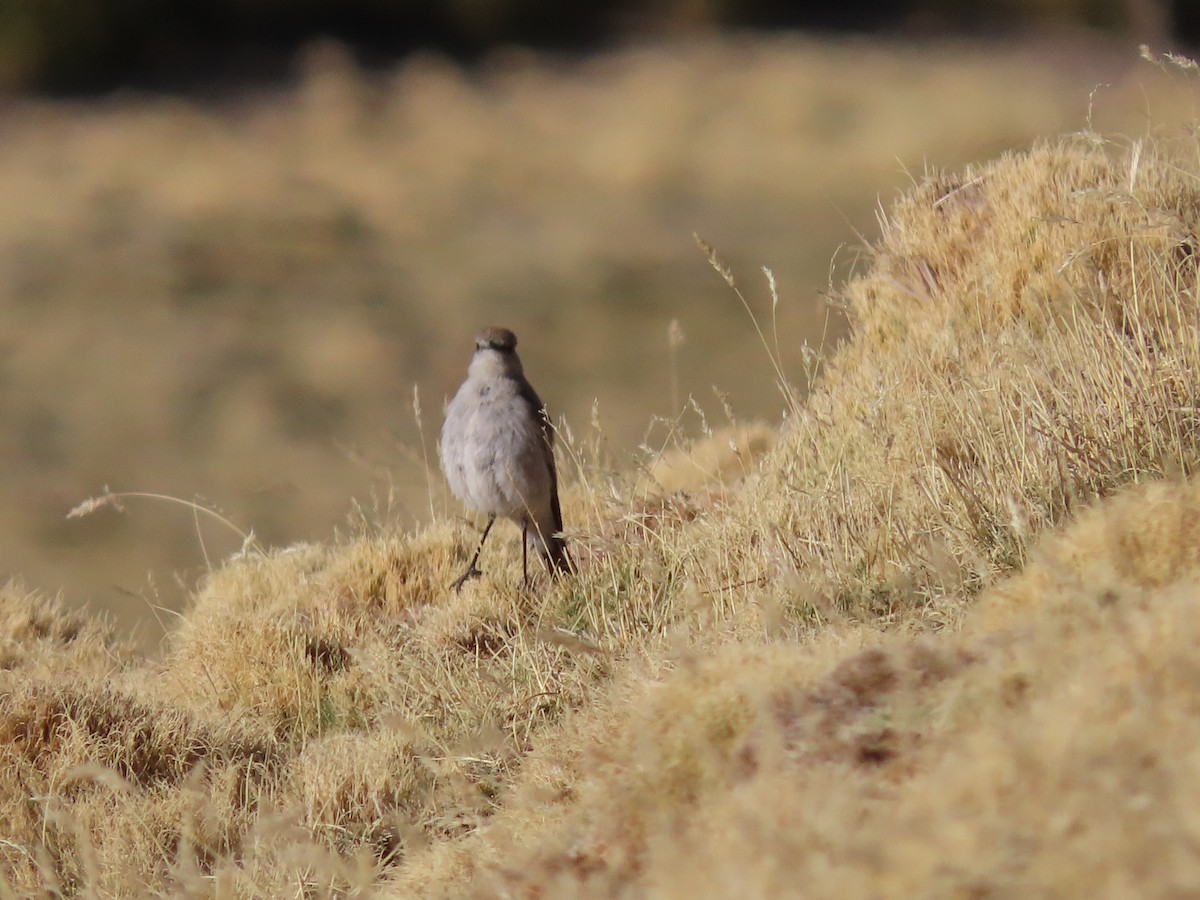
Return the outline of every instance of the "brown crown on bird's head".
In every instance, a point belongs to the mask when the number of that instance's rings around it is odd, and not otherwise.
[[[479,332],[476,337],[476,346],[477,350],[490,349],[505,352],[513,352],[517,344],[517,339],[514,333],[505,327],[491,326]]]

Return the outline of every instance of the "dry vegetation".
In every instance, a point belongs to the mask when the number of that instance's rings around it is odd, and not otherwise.
[[[690,237],[697,230],[741,273],[769,264],[779,280],[783,368],[800,381],[803,343],[838,333],[815,296],[853,264],[860,234],[874,233],[873,206],[931,165],[954,167],[1084,125],[1088,93],[1097,85],[1096,126],[1112,133],[1142,133],[1147,112],[1164,121],[1193,98],[1127,55],[1105,47],[914,46],[788,38],[728,39],[626,50],[577,61],[508,52],[467,71],[435,57],[415,56],[394,71],[363,73],[337,47],[315,46],[298,62],[296,84],[213,100],[119,94],[96,102],[5,101],[0,142],[0,386],[0,572],[20,574],[33,587],[117,612],[155,641],[183,602],[205,567],[192,518],[177,508],[129,501],[130,514],[64,521],[65,510],[101,489],[153,491],[214,505],[269,546],[323,538],[345,520],[352,498],[384,497],[382,517],[403,528],[458,509],[425,480],[421,444],[410,407],[418,385],[430,453],[443,399],[462,377],[471,334],[496,319],[521,334],[523,359],[554,410],[583,432],[596,399],[609,451],[624,462],[655,414],[674,417],[691,393],[715,422],[726,420],[711,386],[723,389],[740,421],[778,420],[779,395],[742,310],[705,264]],[[209,554],[218,558],[237,548],[239,538],[200,519]],[[678,318],[687,341],[668,354],[668,325]],[[762,309],[766,290],[755,282],[746,293]]]
[[[780,430],[718,431],[639,476],[605,468],[580,440],[565,447],[566,508],[581,575],[522,593],[512,533],[494,543],[486,577],[457,595],[446,589],[474,539],[460,524],[440,520],[408,533],[367,526],[337,542],[267,552],[251,547],[209,575],[159,661],[141,660],[94,623],[11,585],[0,597],[0,830],[5,889],[21,894],[241,896],[633,896],[1181,896],[1200,890],[1200,823],[1192,797],[1200,782],[1200,615],[1200,489],[1189,480],[1200,458],[1200,155],[1194,138],[1160,135],[1121,144],[1088,133],[919,183],[888,210],[869,264],[841,290],[852,334]]]

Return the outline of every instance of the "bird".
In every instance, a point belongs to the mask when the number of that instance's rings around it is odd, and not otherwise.
[[[526,378],[516,350],[517,338],[511,330],[493,325],[478,332],[466,379],[448,405],[438,447],[441,464],[452,494],[471,510],[488,516],[478,546],[465,572],[451,585],[457,593],[467,581],[482,574],[476,563],[497,517],[509,518],[522,528],[524,585],[529,587],[528,547],[531,540],[553,577],[574,571],[564,537],[553,448],[554,434],[542,400]]]

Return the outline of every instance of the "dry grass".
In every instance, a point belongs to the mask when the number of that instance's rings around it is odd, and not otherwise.
[[[134,656],[95,625],[11,586],[0,594],[5,669],[0,670],[0,873],[16,894],[243,896],[645,896],[832,896],[997,895],[1181,896],[1200,887],[1197,769],[1200,490],[1190,479],[1200,455],[1195,419],[1200,385],[1200,158],[1194,138],[1159,136],[1112,144],[1090,134],[1047,143],[952,176],[932,174],[889,209],[868,266],[841,291],[853,334],[778,431],[709,428],[702,442],[632,473],[602,466],[599,446],[564,439],[565,503],[581,573],[523,593],[512,529],[490,547],[486,576],[459,595],[447,590],[475,535],[447,519],[407,532],[367,525],[330,543],[267,551],[251,546],[209,574],[158,662]]]
[[[1129,55],[1105,46],[1034,48],[744,37],[627,50],[575,61],[508,53],[468,71],[433,57],[414,57],[395,72],[362,73],[335,47],[313,47],[298,63],[294,85],[218,101],[122,94],[89,104],[12,100],[0,136],[0,194],[11,213],[0,220],[0,455],[0,571],[19,573],[35,587],[115,611],[154,644],[207,566],[241,544],[226,528],[173,508],[130,501],[128,514],[64,521],[65,510],[106,486],[198,500],[274,547],[323,538],[345,519],[352,498],[380,497],[378,518],[403,528],[457,510],[424,475],[444,398],[462,376],[471,333],[498,318],[521,334],[524,361],[552,409],[580,427],[597,401],[608,448],[624,468],[653,414],[675,419],[692,394],[714,425],[729,425],[711,387],[720,386],[741,423],[779,417],[774,377],[737,302],[708,268],[689,235],[698,230],[742,277],[767,263],[778,276],[784,371],[800,382],[804,339],[816,348],[842,334],[839,316],[829,321],[818,295],[853,266],[860,234],[874,233],[873,208],[929,165],[957,166],[1084,125],[1086,96],[1097,84],[1096,125],[1112,132],[1141,133],[1147,113],[1166,122],[1193,98]],[[415,384],[425,413],[424,455],[411,408]],[[765,310],[768,292],[757,282],[744,286],[753,307]],[[689,410],[677,431],[695,437],[700,420]]]
[[[450,868],[462,879],[455,888],[487,896],[611,896],[622,891],[668,896],[782,896],[803,885],[806,895],[829,897],[987,895],[1177,896],[1195,891],[1200,870],[1195,844],[1200,826],[1189,799],[1196,777],[1200,668],[1195,664],[1197,566],[1193,546],[1200,495],[1192,484],[1162,483],[1125,493],[1046,541],[1035,567],[982,596],[982,609],[965,612],[962,630],[914,639],[861,627],[829,629],[810,642],[728,643],[716,651],[686,654],[666,679],[648,680],[555,729],[524,769],[514,796],[484,834],[461,845],[438,845],[454,861],[411,874],[410,887]],[[553,777],[571,786],[553,791]]]

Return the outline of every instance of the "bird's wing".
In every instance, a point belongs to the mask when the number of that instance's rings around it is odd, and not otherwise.
[[[556,467],[553,448],[554,442],[554,430],[551,424],[544,404],[528,380],[522,377],[520,381],[519,394],[524,401],[528,403],[538,421],[543,437],[543,448],[544,458],[549,472],[551,485],[551,503],[555,531],[562,531],[562,516],[558,496]]]
[[[528,380],[521,377],[519,387],[519,395],[530,407],[531,411],[538,421],[547,449],[552,450],[554,439],[554,432],[548,418],[544,404]],[[552,451],[549,455],[551,467],[553,469],[553,456]]]

